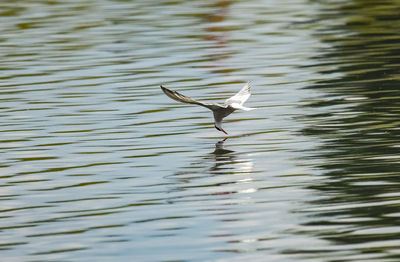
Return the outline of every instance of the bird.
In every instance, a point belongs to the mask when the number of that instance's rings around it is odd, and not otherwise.
[[[233,112],[238,109],[248,111],[256,109],[257,108],[252,108],[242,106],[251,95],[251,87],[250,82],[247,82],[243,88],[237,93],[233,96],[227,99],[223,104],[213,103],[208,103],[200,102],[192,98],[171,90],[161,85],[160,86],[163,92],[170,98],[177,101],[184,103],[199,105],[209,109],[213,112],[214,120],[214,126],[217,130],[222,132],[228,135],[228,134],[222,127],[222,120]]]

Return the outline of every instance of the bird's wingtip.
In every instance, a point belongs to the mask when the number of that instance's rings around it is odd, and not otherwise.
[[[168,89],[166,88],[162,85],[160,85],[161,90],[165,93]]]
[[[246,89],[250,92],[252,87],[251,83],[252,85],[252,82],[250,81],[251,80],[247,81],[246,85],[243,87]]]
[[[168,91],[170,91],[162,85],[160,85],[160,87],[164,94],[165,93],[167,95],[168,95]]]

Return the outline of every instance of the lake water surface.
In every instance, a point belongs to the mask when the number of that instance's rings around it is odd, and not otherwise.
[[[0,6],[0,254],[3,261],[336,261],[400,261],[400,256],[400,2],[396,0],[364,1],[251,0],[247,1],[171,1],[140,0],[56,1],[1,1]],[[232,113],[224,122],[228,137],[213,128],[212,113],[201,107],[178,103],[165,96],[159,88],[160,84],[203,101],[222,102],[240,89],[246,81],[251,81],[253,94],[245,105],[258,110]]]

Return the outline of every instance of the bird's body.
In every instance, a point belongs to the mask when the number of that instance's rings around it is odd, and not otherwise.
[[[197,101],[189,97],[183,95],[175,91],[170,90],[162,86],[160,86],[162,90],[166,95],[172,99],[183,103],[196,104],[205,107],[209,109],[213,112],[215,123],[215,128],[218,130],[227,134],[227,133],[222,127],[222,120],[236,110],[239,109],[247,111],[255,109],[256,108],[248,108],[243,106],[244,102],[250,97],[250,85],[248,82],[239,92],[230,98],[225,101],[224,104],[210,103],[205,103]]]

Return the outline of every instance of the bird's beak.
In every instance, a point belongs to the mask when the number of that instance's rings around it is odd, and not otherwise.
[[[221,128],[221,131],[227,135],[229,134],[225,131],[225,130]]]

